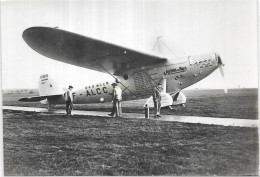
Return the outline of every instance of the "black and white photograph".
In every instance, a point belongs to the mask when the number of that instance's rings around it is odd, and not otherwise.
[[[1,98],[2,116],[1,120],[2,136],[2,175],[7,176],[259,176],[258,86],[259,76],[258,65],[258,0],[1,0]]]

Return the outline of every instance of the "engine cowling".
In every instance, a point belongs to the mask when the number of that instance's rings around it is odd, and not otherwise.
[[[161,107],[166,107],[172,105],[173,101],[172,96],[170,94],[163,92],[161,94],[162,99],[161,102]],[[152,96],[149,98],[148,99],[144,105],[145,106],[147,105],[148,107],[152,107],[153,109],[154,105],[153,98]]]
[[[179,92],[171,95],[173,100],[172,106],[179,106],[177,105],[185,106],[186,100],[186,96],[181,92]]]
[[[185,106],[186,100],[186,96],[182,93],[180,92],[173,94],[170,95],[170,94],[163,92],[161,94],[162,97],[161,104],[162,109],[163,107],[174,106],[179,106],[177,105]],[[144,105],[144,106],[147,105],[148,107],[152,107],[153,109],[154,105],[152,95],[146,102]]]

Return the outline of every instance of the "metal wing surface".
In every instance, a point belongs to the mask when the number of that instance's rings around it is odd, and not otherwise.
[[[111,73],[117,75],[123,72],[128,70],[150,65],[163,63],[167,60],[164,58],[147,54],[130,49],[87,37],[81,35],[58,29],[46,27],[32,27],[27,29],[23,33],[23,37],[27,44],[33,49],[37,52],[49,58],[77,66],[102,72],[106,72],[102,67]]]

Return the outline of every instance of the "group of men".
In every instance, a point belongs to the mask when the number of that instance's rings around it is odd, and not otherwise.
[[[112,95],[112,99],[113,107],[112,112],[108,115],[113,117],[115,117],[113,116],[120,117],[122,116],[122,109],[121,105],[122,97],[122,91],[118,84],[119,84],[119,81],[117,79],[116,82],[112,84],[113,88]],[[155,118],[161,117],[160,113],[161,105],[161,96],[162,88],[161,84],[157,84],[159,85],[155,86],[152,94],[154,105],[154,114]],[[71,86],[69,86],[67,91],[64,93],[64,97],[66,105],[66,111],[67,115],[71,115],[71,112],[73,108],[73,101],[74,97],[72,91],[73,87]]]

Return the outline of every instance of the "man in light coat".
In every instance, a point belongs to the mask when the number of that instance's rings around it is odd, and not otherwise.
[[[112,84],[113,88],[112,96],[113,108],[111,114],[108,115],[113,116],[114,116],[115,112],[116,113],[116,117],[120,117],[122,114],[121,102],[122,100],[122,91],[120,87],[119,87],[117,83],[114,83]]]

